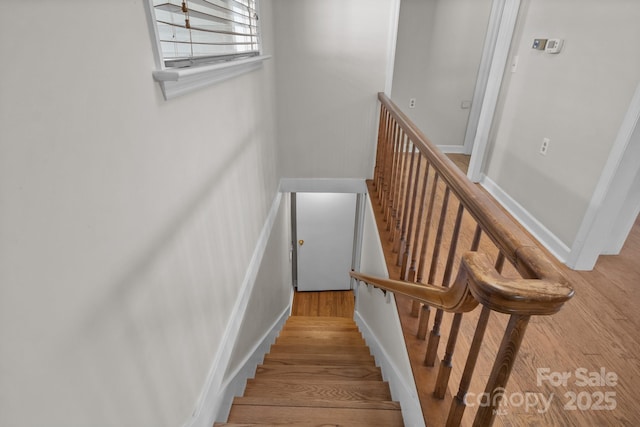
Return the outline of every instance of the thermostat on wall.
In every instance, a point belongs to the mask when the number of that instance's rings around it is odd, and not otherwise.
[[[563,40],[561,39],[548,39],[548,40],[545,47],[545,51],[546,53],[555,54],[560,53],[561,50],[563,45]]]

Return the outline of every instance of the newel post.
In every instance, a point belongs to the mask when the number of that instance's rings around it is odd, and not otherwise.
[[[528,324],[530,317],[529,315],[515,315],[511,315],[490,375],[486,387],[484,396],[488,396],[488,401],[482,402],[483,404],[479,407],[474,420],[473,427],[487,427],[492,425],[499,408],[500,402],[505,392],[505,388],[514,364]]]

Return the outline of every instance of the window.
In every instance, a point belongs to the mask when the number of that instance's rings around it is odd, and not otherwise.
[[[261,53],[256,0],[148,0],[152,24],[157,44],[159,69],[153,73],[154,77],[161,85],[166,99],[206,85],[220,81],[259,67],[262,59],[267,59]]]

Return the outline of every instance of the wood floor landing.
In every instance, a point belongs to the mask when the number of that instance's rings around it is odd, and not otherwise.
[[[292,311],[291,316],[316,316],[353,318],[355,302],[353,291],[332,291],[310,292],[295,292],[293,302]]]

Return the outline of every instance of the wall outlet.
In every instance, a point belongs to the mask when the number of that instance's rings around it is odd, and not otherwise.
[[[545,137],[542,142],[539,152],[542,155],[546,155],[547,153],[550,142],[550,139]]]
[[[547,39],[534,39],[532,46],[532,49],[544,51],[547,43]]]
[[[416,99],[414,98],[410,98],[409,103],[409,108],[415,108],[416,103]]]

